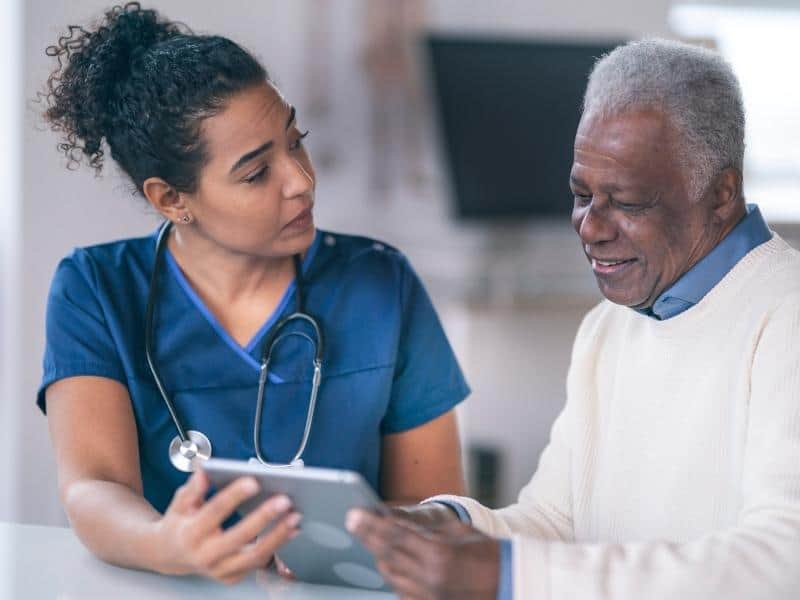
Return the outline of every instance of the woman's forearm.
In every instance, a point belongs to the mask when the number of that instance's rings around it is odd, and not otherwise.
[[[163,572],[167,569],[159,553],[158,522],[161,516],[140,494],[119,483],[99,480],[79,480],[70,484],[63,494],[65,510],[73,528],[80,539],[95,555],[108,562],[121,566]]]

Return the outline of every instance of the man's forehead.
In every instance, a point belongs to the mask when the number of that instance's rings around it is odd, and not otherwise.
[[[576,134],[574,151],[575,166],[602,169],[637,169],[655,160],[662,160],[671,147],[671,137],[672,131],[663,113],[653,109],[638,109],[610,115],[590,113],[582,118]]]

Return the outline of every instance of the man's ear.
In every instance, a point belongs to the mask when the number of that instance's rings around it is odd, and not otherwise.
[[[158,177],[152,177],[145,180],[142,185],[142,190],[146,198],[155,209],[167,219],[175,223],[187,222],[186,218],[189,213],[188,207],[185,204],[183,196],[164,180]]]
[[[737,169],[731,167],[725,169],[717,175],[709,191],[711,196],[711,206],[714,213],[721,223],[727,223],[739,216],[744,206],[742,190],[742,173]]]

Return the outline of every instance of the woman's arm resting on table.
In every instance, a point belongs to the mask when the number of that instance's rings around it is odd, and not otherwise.
[[[463,495],[465,488],[456,415],[453,408],[444,414],[422,425],[406,431],[387,435],[383,437],[381,476],[382,496],[392,504],[406,503],[415,504],[426,498],[438,494],[448,494]]]
[[[222,531],[221,524],[241,502],[255,494],[259,488],[253,479],[242,478],[205,502],[209,482],[203,472],[196,472],[177,492],[163,517],[143,496],[136,426],[127,389],[118,382],[107,378],[82,376],[61,380],[48,387],[46,394],[49,427],[56,455],[60,494],[70,522],[82,542],[100,558],[118,565],[174,574],[198,573],[226,583],[238,581],[253,569],[265,565],[276,548],[295,534],[299,515],[290,511],[286,497],[274,497],[230,529]],[[279,517],[278,525],[254,543],[249,543],[271,522]]]

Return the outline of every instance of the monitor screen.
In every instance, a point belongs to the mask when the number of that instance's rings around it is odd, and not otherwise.
[[[435,98],[458,216],[465,218],[515,219],[568,214],[572,205],[568,182],[573,156],[573,144],[588,75],[596,59],[615,47],[616,43],[594,44],[434,36],[427,38]]]

